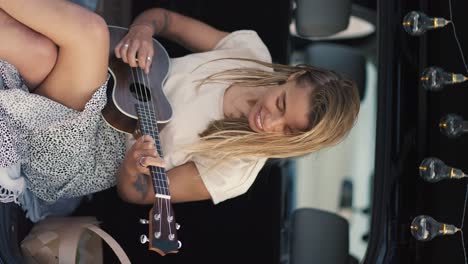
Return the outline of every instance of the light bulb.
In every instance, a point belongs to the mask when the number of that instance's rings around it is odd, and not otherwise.
[[[403,26],[406,32],[411,35],[415,36],[419,36],[423,34],[428,30],[443,27],[447,25],[450,21],[443,18],[432,17],[428,17],[427,15],[422,12],[418,11],[411,11],[404,16],[403,22]]]
[[[410,227],[411,233],[413,237],[420,241],[429,241],[438,236],[447,235],[452,235],[461,230],[455,226],[450,224],[440,223],[429,216],[425,215],[420,215],[415,217],[412,222]]]
[[[468,78],[461,74],[457,74],[448,72],[445,72],[442,68],[438,67],[431,67],[424,69],[420,78],[420,82],[425,89],[433,91],[437,91],[441,90],[444,86],[463,82],[468,80]]]
[[[453,168],[446,165],[439,159],[432,157],[428,158],[425,158],[421,163],[419,167],[419,173],[422,178],[427,181],[432,183],[437,182],[441,180],[448,179],[458,179],[462,178],[466,176],[460,169]]]
[[[439,124],[440,131],[445,135],[450,138],[460,137],[463,133],[468,132],[468,122],[463,120],[464,119],[460,116],[455,114],[448,114],[440,119]]]

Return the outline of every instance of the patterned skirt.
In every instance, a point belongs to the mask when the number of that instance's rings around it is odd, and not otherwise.
[[[99,87],[87,103],[83,111],[77,111],[40,95],[29,93],[18,72],[13,66],[5,61],[0,60],[0,76],[4,83],[0,88],[0,169],[7,169],[17,167],[21,167],[21,174],[25,176],[26,187],[42,200],[53,202],[60,198],[67,198],[80,196],[96,192],[111,187],[116,184],[116,173],[125,153],[125,135],[109,127],[101,116],[101,111],[106,103],[106,83]],[[0,186],[0,197],[11,195],[6,186]]]

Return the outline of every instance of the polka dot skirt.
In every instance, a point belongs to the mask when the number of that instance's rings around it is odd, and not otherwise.
[[[83,111],[77,111],[40,95],[29,93],[28,88],[24,85],[21,77],[16,69],[5,61],[0,60],[0,74],[3,80],[3,84],[0,88],[0,167],[7,168],[16,164],[21,163],[21,172],[26,177],[27,187],[40,198],[49,202],[53,202],[62,197],[66,198],[85,195],[111,187],[116,184],[116,173],[125,153],[125,135],[109,127],[102,118],[101,111],[106,103],[106,82],[95,92]]]

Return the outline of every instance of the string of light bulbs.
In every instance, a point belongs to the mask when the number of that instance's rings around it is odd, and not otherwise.
[[[449,85],[464,82],[468,80],[468,70],[468,66],[465,59],[464,53],[459,40],[453,16],[451,0],[449,0],[449,20],[441,17],[430,17],[420,11],[412,11],[406,14],[403,20],[403,29],[409,34],[413,36],[421,36],[429,30],[439,29],[448,25],[451,24],[455,41],[456,41],[460,56],[462,60],[465,72],[465,75],[446,71],[440,67],[433,66],[424,69],[420,77],[421,85],[426,89],[432,91],[438,91]]]
[[[449,0],[449,15],[453,31],[454,37],[458,47],[461,58],[462,58],[463,64],[465,68],[465,71],[468,75],[468,67],[466,63],[465,57],[458,37],[457,32],[454,21],[452,9],[452,0]],[[461,220],[460,229],[460,233],[462,245],[463,253],[465,264],[467,264],[468,262],[467,260],[466,249],[464,238],[463,228],[464,226],[464,221],[466,212],[466,208],[468,200],[468,184],[466,184],[465,193],[465,197],[462,216]]]
[[[464,259],[466,264],[467,260],[463,231],[466,212],[466,207],[468,200],[468,183],[465,189],[465,198],[463,211],[461,219],[460,228],[453,225],[439,222],[427,215],[420,215],[414,218],[410,227],[410,231],[414,238],[420,241],[429,241],[438,236],[453,235],[460,232]],[[419,167],[419,174],[421,178],[430,183],[435,183],[439,181],[451,179],[451,180],[468,178],[468,175],[461,170],[447,165],[439,159],[434,157],[424,158]]]
[[[461,222],[460,229],[461,238],[463,251],[465,263],[466,264],[468,263],[467,260],[466,249],[464,239],[464,235],[463,231],[466,208],[468,200],[468,184],[466,184],[465,198],[464,205]]]
[[[466,63],[463,51],[459,40],[458,37],[455,25],[453,18],[452,5],[452,0],[449,0],[449,15],[455,39],[458,46],[459,51],[465,68],[466,73],[468,74],[468,67]]]
[[[431,91],[439,91],[446,85],[464,82],[468,80],[468,68],[458,36],[453,16],[452,5],[452,1],[449,0],[449,20],[435,17],[431,18],[419,11],[411,11],[404,17],[403,24],[404,30],[409,34],[415,36],[419,36],[423,34],[428,30],[444,27],[449,24],[452,24],[453,33],[465,70],[465,75],[461,74],[446,72],[441,68],[433,66],[423,70],[420,80],[422,87]],[[465,189],[465,197],[460,227],[453,225],[439,222],[427,215],[420,215],[414,218],[410,226],[410,230],[413,237],[420,241],[428,241],[438,236],[453,235],[459,232],[460,233],[464,259],[465,264],[468,264],[463,230],[468,200],[468,182]],[[431,157],[423,160],[419,168],[419,174],[425,180],[433,183],[445,179],[458,179],[467,178],[468,175],[459,169],[445,165],[441,160]],[[460,116],[453,114],[449,114],[441,119],[439,123],[439,127],[442,133],[449,137],[457,137],[468,131],[468,122],[464,121]]]

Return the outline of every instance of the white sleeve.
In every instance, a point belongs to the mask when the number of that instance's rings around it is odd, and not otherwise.
[[[240,160],[235,160],[222,163],[218,165],[214,165],[213,160],[212,160],[198,156],[192,158],[206,187],[212,198],[213,203],[216,204],[228,199],[244,194],[249,189],[265,163],[267,159],[251,160],[244,159]]]
[[[240,31],[235,31],[229,34],[219,41],[213,50],[238,50],[247,49],[253,52],[250,53],[251,57],[249,58],[267,62],[271,62],[271,56],[269,51],[267,47],[256,32],[251,30],[238,30]]]

